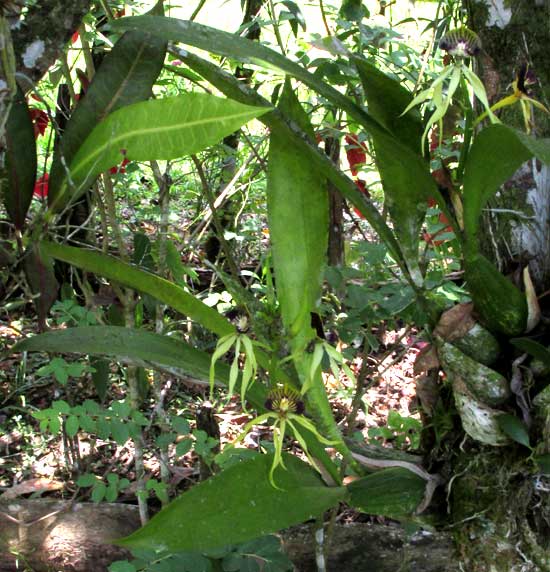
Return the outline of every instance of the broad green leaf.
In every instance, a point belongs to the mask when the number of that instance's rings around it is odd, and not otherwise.
[[[423,500],[425,491],[426,481],[419,476],[404,468],[392,467],[372,474],[352,482],[347,487],[350,494],[349,504],[358,509],[368,514],[399,518],[412,515]]]
[[[234,327],[221,315],[214,309],[210,308],[180,287],[166,280],[137,267],[123,262],[114,257],[103,254],[99,252],[43,241],[40,245],[40,251],[48,256],[61,260],[83,269],[97,274],[144,293],[148,294],[201,324],[202,326],[219,335],[225,335],[234,331]]]
[[[184,95],[135,103],[113,112],[93,130],[79,149],[69,167],[72,191],[78,195],[88,187],[98,175],[124,159],[140,161],[159,159],[168,160],[195,153],[215,144],[250,120],[266,112],[266,108],[259,108],[207,94],[189,93]],[[59,198],[70,188],[66,181],[61,188]]]
[[[529,435],[526,427],[515,415],[507,414],[502,414],[497,417],[498,424],[501,430],[512,439],[518,443],[530,448],[530,444]]]
[[[314,310],[320,297],[322,268],[326,260],[328,233],[328,196],[326,179],[308,163],[308,155],[301,147],[290,143],[284,130],[273,128],[270,139],[269,162],[267,186],[267,199],[268,217],[275,275],[277,296],[280,306],[283,323],[290,337],[291,351],[301,353],[311,338],[315,335],[311,325],[310,313]],[[313,130],[291,87],[290,80],[286,80],[279,106],[309,137],[313,138]]]
[[[65,428],[66,434],[70,437],[74,437],[77,433],[80,426],[78,417],[74,415],[70,415],[66,420],[65,424]]]
[[[214,53],[245,61],[262,62],[298,79],[317,92],[338,108],[343,110],[374,136],[390,137],[393,154],[406,165],[415,163],[420,159],[403,143],[396,137],[391,137],[387,130],[361,107],[357,105],[349,98],[299,65],[278,53],[257,43],[226,32],[192,22],[170,18],[158,18],[150,16],[138,16],[118,20],[111,25],[116,29],[134,29],[149,30],[166,40],[182,42]],[[353,185],[342,173],[339,177],[324,164],[323,174],[329,173],[328,177],[347,198],[362,212],[391,250],[397,262],[401,264],[400,250],[399,246],[377,211],[356,188],[352,190]],[[223,92],[239,101],[248,100],[246,87],[238,82],[230,86],[226,75],[191,54],[182,51],[180,57],[188,65],[210,81]],[[271,127],[275,122],[276,114],[265,114],[263,121]],[[433,194],[443,210],[448,212],[446,206],[439,193]],[[325,157],[326,162],[331,163],[329,159]],[[333,171],[338,171],[331,165]]]
[[[273,455],[261,455],[230,467],[221,473],[197,485],[183,494],[151,519],[146,525],[128,537],[117,541],[118,545],[128,548],[144,548],[152,545],[161,546],[171,551],[203,551],[243,542],[280,530],[318,516],[345,498],[346,490],[341,487],[326,487],[315,471],[294,456],[285,454],[284,459],[287,470],[276,468],[276,481],[282,490],[272,487],[267,478],[273,461]]]
[[[522,351],[527,353],[539,360],[543,362],[547,367],[550,367],[550,350],[546,347],[539,343],[534,340],[527,338],[516,338],[509,341],[513,344],[513,345]]]
[[[10,352],[29,351],[36,351],[85,354],[101,356],[110,356],[125,362],[152,367],[170,368],[199,380],[209,380],[210,355],[194,348],[182,341],[149,332],[114,326],[84,326],[46,332],[26,339],[14,345]],[[220,363],[216,369],[216,379],[226,384],[228,377],[228,366]]]
[[[149,16],[138,16],[120,19],[110,24],[113,30],[140,30],[156,34],[164,40],[184,43],[220,55],[243,61],[263,64],[281,71],[300,80],[336,105],[350,114],[360,123],[373,133],[385,129],[359,106],[328,84],[309,72],[303,67],[280,54],[258,43],[236,35],[190,21],[173,18]],[[180,59],[185,62],[187,53],[180,53]]]
[[[283,117],[280,112],[275,111],[264,115],[259,119],[271,129],[279,129],[286,134],[288,141],[298,146],[308,153],[311,169],[316,169],[330,180],[342,194],[347,199],[356,207],[371,225],[385,243],[396,262],[402,267],[402,256],[400,246],[392,232],[372,202],[361,193],[351,179],[342,173],[324,153],[320,151],[318,147],[310,142],[305,134],[296,126]],[[271,104],[253,90],[245,86],[232,76],[215,65],[190,53],[180,54],[182,61],[195,70],[227,96],[251,105],[268,106]]]
[[[501,124],[494,124],[485,128],[477,135],[469,152],[465,167],[464,184],[464,217],[465,231],[469,240],[476,239],[479,228],[479,223],[482,211],[487,202],[524,162],[534,156],[545,163],[550,163],[550,139],[537,139]]]
[[[0,171],[0,195],[10,219],[17,229],[23,229],[26,215],[32,199],[36,177],[37,165],[35,137],[33,125],[23,93],[19,88],[12,103],[5,127],[4,155],[4,165]]]
[[[482,255],[466,252],[464,261],[466,282],[477,312],[489,330],[511,336],[522,334],[525,330],[527,319],[527,303],[525,295],[508,279],[499,272],[497,268]]]
[[[421,150],[422,122],[418,109],[412,109],[403,115],[404,111],[413,99],[412,94],[403,86],[401,82],[388,76],[362,57],[353,55],[352,60],[358,71],[367,101],[370,115],[381,124],[392,134],[409,147],[413,152],[420,154]]]
[[[539,471],[543,474],[550,475],[550,454],[544,454],[546,455],[541,455],[533,457],[534,461],[537,463]]]
[[[383,184],[385,198],[394,226],[394,231],[398,238],[402,252],[407,264],[412,281],[417,286],[422,286],[423,278],[419,266],[419,256],[418,252],[421,227],[424,220],[429,198],[437,198],[439,203],[443,202],[434,180],[429,173],[428,167],[422,158],[405,148],[406,153],[401,153],[395,146],[395,139],[385,134],[373,135],[377,163]]]
[[[484,129],[476,137],[469,152],[465,167],[464,182],[464,219],[465,231],[469,240],[476,238],[482,211],[487,202],[524,162],[532,156],[530,152],[522,143],[514,130],[503,125],[490,125]]]
[[[96,73],[85,95],[79,103],[67,124],[59,144],[56,148],[52,165],[48,197],[50,206],[54,204],[57,209],[61,209],[69,197],[57,198],[66,177],[66,166],[70,165],[81,146],[99,122],[112,112],[125,106],[150,98],[152,94],[152,87],[162,68],[166,50],[166,42],[146,30],[125,33],[106,56]],[[117,165],[121,161],[116,161],[107,168]]]
[[[362,0],[343,0],[340,8],[339,15],[341,18],[349,21],[360,22],[368,13],[366,8],[363,4]]]

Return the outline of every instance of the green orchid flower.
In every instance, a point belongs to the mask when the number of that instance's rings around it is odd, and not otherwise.
[[[246,392],[250,386],[254,383],[257,373],[258,366],[254,348],[256,346],[265,348],[266,346],[252,339],[243,333],[236,332],[227,335],[219,339],[211,360],[209,375],[210,387],[210,400],[213,400],[213,394],[215,379],[215,366],[217,361],[234,347],[234,358],[231,365],[228,387],[229,395],[233,395],[240,370],[239,365],[241,354],[243,354],[243,364],[241,386],[241,399],[244,409]]]
[[[279,386],[268,394],[265,406],[268,411],[247,423],[238,437],[230,446],[234,446],[241,442],[254,426],[262,424],[267,421],[272,421],[272,425],[274,449],[274,459],[269,474],[269,482],[275,488],[279,489],[274,480],[274,472],[278,465],[286,469],[282,458],[283,444],[288,427],[306,455],[313,467],[318,468],[316,463],[310,454],[306,443],[298,429],[298,425],[310,431],[321,443],[330,446],[337,444],[325,438],[318,432],[313,422],[304,416],[305,406],[298,392],[287,386]]]
[[[472,30],[462,27],[447,34],[442,38],[439,45],[442,50],[446,51],[455,60],[445,67],[440,74],[427,89],[419,93],[410,103],[403,112],[402,115],[406,114],[412,108],[430,99],[435,108],[428,120],[422,136],[422,149],[424,153],[424,143],[431,128],[437,122],[439,126],[439,134],[443,134],[442,121],[450,106],[454,95],[462,79],[470,86],[474,94],[486,110],[485,116],[489,116],[492,123],[499,123],[498,119],[494,114],[489,103],[484,85],[478,76],[464,63],[464,59],[476,56],[481,50],[481,43],[479,37]]]
[[[320,366],[324,356],[328,356],[330,369],[337,381],[340,377],[341,370],[356,385],[356,378],[350,367],[346,364],[343,355],[339,352],[326,341],[319,341],[314,347],[312,352],[306,379],[301,388],[301,394],[304,395],[310,389],[317,371]]]

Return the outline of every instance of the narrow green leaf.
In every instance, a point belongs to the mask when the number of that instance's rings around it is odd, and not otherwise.
[[[525,331],[527,320],[527,304],[525,294],[518,289],[509,279],[502,275],[494,265],[482,255],[466,252],[464,261],[465,269],[465,278],[477,312],[487,327],[492,331],[502,333],[509,336],[517,336]]]
[[[358,209],[386,244],[390,252],[398,264],[403,268],[401,251],[400,246],[392,232],[372,202],[361,193],[351,179],[335,167],[334,163],[314,145],[300,129],[289,121],[278,110],[264,115],[259,119],[272,130],[279,129],[285,133],[289,141],[303,149],[308,154],[312,170],[316,169],[330,180],[342,194],[347,199]],[[270,106],[270,103],[253,90],[245,86],[232,76],[215,65],[190,53],[180,54],[181,59],[226,95],[234,99],[251,105]],[[400,151],[397,146],[395,151],[398,156]]]
[[[399,240],[401,250],[406,261],[412,281],[418,286],[422,285],[423,279],[418,263],[419,258],[418,251],[421,227],[424,220],[429,198],[436,198],[440,204],[444,202],[430,173],[427,164],[420,156],[405,148],[406,152],[402,153],[396,149],[394,138],[385,134],[373,135],[377,163],[383,184],[386,201],[394,226],[394,231]]]
[[[369,113],[392,134],[397,137],[415,153],[420,154],[421,150],[422,121],[418,109],[411,109],[404,114],[403,112],[413,100],[412,94],[396,79],[391,78],[361,56],[352,56],[352,60],[358,71],[368,104]]]
[[[368,514],[399,518],[412,515],[423,500],[426,482],[419,476],[405,469],[397,467],[393,467],[372,474],[352,482],[347,487],[350,494],[349,504]]]
[[[476,239],[482,210],[487,202],[524,162],[531,157],[532,153],[520,139],[516,131],[503,125],[490,125],[481,131],[476,137],[469,152],[465,167],[464,184],[464,219],[465,231],[469,240]]]
[[[198,152],[218,142],[252,119],[266,112],[266,108],[259,108],[207,94],[190,93],[180,96],[140,102],[122,108],[112,113],[93,130],[79,149],[70,165],[71,190],[77,195],[86,189],[98,175],[124,159],[141,161],[157,159],[172,159]],[[70,187],[66,181],[60,191],[59,199],[63,201],[63,195]]]
[[[550,475],[550,453],[545,455],[541,455],[533,457],[534,461],[536,462],[541,473],[546,475]]]
[[[320,295],[322,268],[326,260],[328,233],[328,197],[326,179],[308,163],[308,156],[300,147],[289,142],[285,131],[273,128],[270,139],[269,162],[267,189],[267,199],[268,217],[278,300],[280,305],[283,323],[290,337],[291,351],[301,353],[314,334],[310,321],[310,314],[315,308]],[[311,138],[313,131],[307,116],[296,98],[289,80],[286,80],[279,106]]]
[[[153,545],[162,546],[171,551],[203,551],[239,543],[274,532],[317,516],[345,498],[346,490],[341,487],[325,487],[316,472],[307,465],[292,455],[283,454],[287,470],[277,468],[275,478],[280,489],[272,487],[268,480],[268,474],[273,462],[273,455],[260,455],[252,459],[238,463],[186,492],[152,518],[149,523],[131,535],[116,543],[128,548],[141,548]]]
[[[530,355],[543,362],[546,366],[550,367],[550,350],[541,344],[531,339],[527,338],[516,338],[509,341],[513,344],[513,345],[522,351],[527,353]]]
[[[156,34],[164,40],[180,42],[214,53],[243,61],[266,64],[300,80],[332,102],[338,107],[351,114],[360,123],[373,132],[385,129],[359,106],[351,100],[298,64],[276,52],[254,41],[191,21],[181,20],[174,18],[147,16],[138,16],[123,18],[111,23],[111,27],[116,30],[141,30]],[[185,59],[186,53],[181,53],[179,59]]]
[[[36,245],[31,243],[26,250],[23,259],[23,268],[27,282],[34,296],[33,302],[36,308],[39,323],[43,329],[45,329],[47,316],[50,309],[57,298],[59,286],[54,272],[53,261],[48,254],[39,250]]]
[[[4,165],[0,171],[0,195],[10,219],[17,229],[23,229],[26,215],[32,199],[37,171],[36,145],[33,125],[23,92],[19,88],[12,103],[5,127],[5,149]]]
[[[124,362],[153,367],[173,368],[188,376],[203,380],[208,380],[210,364],[210,355],[194,348],[182,341],[149,332],[114,326],[84,326],[47,332],[25,339],[13,346],[10,352],[29,351],[36,351],[86,354],[104,356],[111,356]],[[225,383],[228,378],[228,367],[221,363],[216,369],[216,379]]]
[[[40,252],[57,259],[102,276],[139,291],[150,295],[181,313],[198,322],[206,328],[219,335],[225,335],[234,331],[234,327],[221,315],[214,309],[210,308],[180,287],[162,278],[129,264],[122,262],[116,258],[94,251],[43,241],[40,245]]]
[[[529,435],[526,427],[515,415],[507,414],[502,414],[497,417],[498,424],[501,430],[512,439],[518,443],[530,448],[530,444]]]
[[[125,106],[151,98],[152,87],[162,68],[166,50],[166,42],[145,30],[125,33],[106,56],[93,78],[85,96],[78,104],[67,125],[59,144],[56,148],[52,165],[48,197],[50,206],[55,202],[56,208],[62,208],[69,195],[64,199],[57,199],[66,177],[66,169],[72,162],[79,149],[98,123],[111,113]],[[108,166],[108,168],[117,165],[119,160]]]

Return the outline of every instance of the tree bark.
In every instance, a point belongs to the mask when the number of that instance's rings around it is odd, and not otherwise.
[[[74,32],[78,29],[84,15],[90,10],[91,0],[41,0],[31,7],[25,16],[12,31],[14,49],[17,61],[17,72],[22,74],[33,82],[37,82],[54,63]]]
[[[112,540],[129,534],[140,526],[137,507],[123,504],[72,503],[64,501],[19,500],[11,502],[0,502],[0,572],[15,572],[19,555],[20,570],[26,566],[36,572],[55,570],[61,572],[107,572],[108,565],[115,560],[129,558],[129,552],[109,544]],[[335,525],[333,540],[328,547],[328,570],[352,572],[396,572],[400,570],[411,572],[459,572],[454,556],[450,534],[421,532],[411,537],[398,525],[354,524],[349,526]],[[317,572],[312,526],[305,525],[282,532],[283,547],[299,572]],[[38,519],[55,511],[60,511],[42,521]],[[6,514],[18,520],[18,524],[6,518]]]
[[[521,66],[527,63],[538,80],[538,84],[532,87],[532,96],[548,107],[550,99],[550,53],[548,46],[550,35],[548,24],[550,20],[550,4],[547,0],[523,1],[510,3],[503,0],[473,0],[469,3],[470,27],[480,35],[484,49],[478,60],[478,71],[486,86],[492,104],[511,93],[510,86]],[[483,240],[485,253],[496,262],[502,272],[507,274],[528,263],[530,271],[536,290],[540,293],[550,288],[550,258],[548,254],[550,243],[550,169],[533,160],[524,164],[489,205],[490,209],[485,215],[485,235]],[[519,103],[498,112],[503,123],[522,130],[526,130]],[[533,134],[539,137],[550,137],[550,116],[535,109]]]

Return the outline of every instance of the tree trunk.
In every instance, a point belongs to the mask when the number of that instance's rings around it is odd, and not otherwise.
[[[107,568],[114,560],[130,558],[128,552],[108,543],[114,539],[127,535],[139,527],[138,507],[121,504],[72,503],[64,501],[19,500],[0,504],[0,572],[13,572],[27,567],[36,572],[55,570],[61,572],[107,572]],[[459,568],[455,561],[450,534],[421,532],[410,537],[399,525],[353,524],[347,526],[335,525],[332,541],[328,547],[328,570],[352,572],[396,572],[403,570],[410,572],[458,572]],[[305,525],[282,532],[283,547],[299,572],[316,572],[314,536],[311,526]],[[6,514],[18,520],[19,524],[7,519]],[[37,520],[47,515],[52,515],[42,520]]]
[[[511,93],[510,86],[521,66],[527,64],[538,81],[531,89],[533,97],[548,107],[550,99],[550,51],[547,46],[550,39],[550,3],[546,0],[523,1],[510,3],[503,0],[474,0],[469,4],[470,18],[470,27],[479,34],[483,45],[483,51],[477,62],[479,73],[485,84],[491,103],[498,101]],[[548,255],[550,243],[550,172],[548,167],[533,160],[524,164],[490,204],[490,209],[486,214],[484,244],[485,253],[496,262],[503,273],[507,274],[528,263],[531,275],[537,292],[542,293],[550,288],[550,259]],[[524,131],[526,129],[520,105],[516,103],[498,113],[504,123]],[[531,132],[538,137],[550,137],[550,116],[534,108],[534,121]]]

